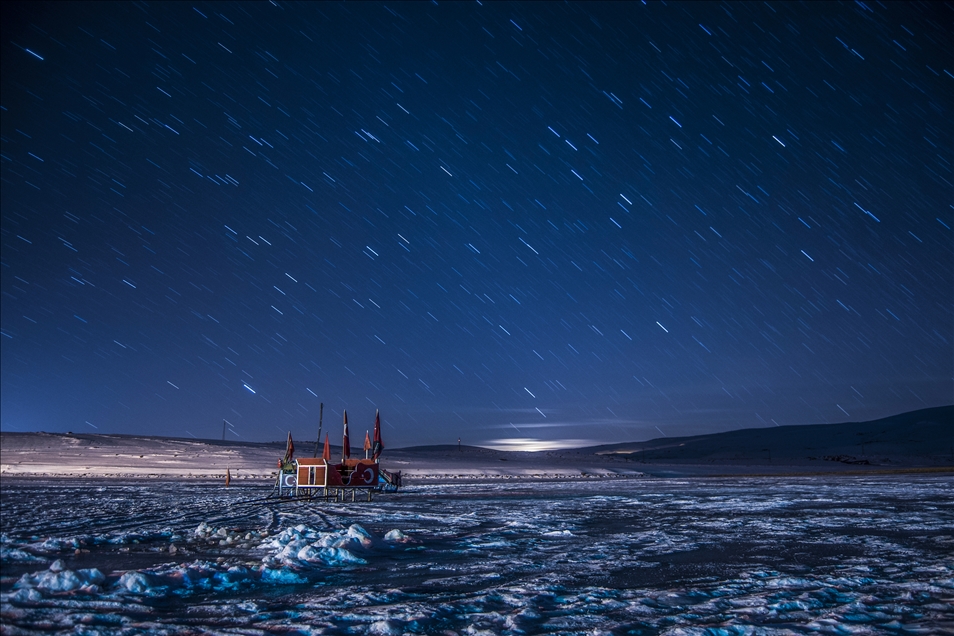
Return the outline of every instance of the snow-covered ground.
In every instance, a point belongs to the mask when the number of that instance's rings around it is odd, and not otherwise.
[[[396,495],[379,495],[372,504],[268,500],[270,486],[249,480],[226,489],[220,482],[193,480],[46,480],[4,477],[0,505],[2,567],[0,618],[5,633],[39,629],[81,633],[402,633],[700,634],[705,633],[952,633],[954,625],[954,491],[949,476],[897,476],[652,480],[646,479],[418,484]]]

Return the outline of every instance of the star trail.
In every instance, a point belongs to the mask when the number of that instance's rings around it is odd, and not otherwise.
[[[954,401],[954,256],[951,161],[954,79],[950,45],[951,4],[862,2],[846,3],[143,3],[4,3],[2,34],[2,430],[149,434],[218,438],[227,419],[229,440],[313,439],[322,402],[326,429],[337,430],[345,408],[354,429],[370,428],[379,408],[389,446],[445,443],[555,445],[614,442],[766,426],[865,420]]]

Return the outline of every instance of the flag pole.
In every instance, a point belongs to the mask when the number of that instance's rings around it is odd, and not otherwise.
[[[347,412],[345,408],[343,415],[343,423],[344,427],[342,449],[342,464],[346,459],[350,458],[350,439],[348,425]]]
[[[316,439],[316,443],[315,450],[313,456],[315,458],[317,458],[318,449],[321,441],[320,437],[322,429],[323,404],[324,403],[320,403],[319,422],[318,434]]]

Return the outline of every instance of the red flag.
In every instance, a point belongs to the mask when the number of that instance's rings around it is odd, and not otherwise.
[[[331,458],[331,454],[329,438],[328,434],[326,432],[326,439],[324,443],[324,447],[322,456],[325,461],[330,462]]]
[[[363,450],[366,452],[370,450],[372,446],[371,447],[371,442],[370,437],[368,431],[366,431],[366,434],[364,442]]]
[[[377,460],[384,448],[381,436],[380,416],[378,410],[376,410],[376,415],[374,427],[374,435],[373,440],[374,440],[372,452],[372,459]]]
[[[292,461],[294,452],[294,446],[292,438],[290,431],[287,438],[285,455],[281,463],[288,463]]]
[[[345,409],[343,417],[344,428],[343,431],[343,445],[342,447],[343,459],[347,459],[350,458],[350,444],[348,422],[347,416],[347,412]]]

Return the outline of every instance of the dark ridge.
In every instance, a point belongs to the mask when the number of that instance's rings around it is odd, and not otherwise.
[[[744,429],[705,435],[655,439],[647,441],[604,445],[578,449],[579,453],[616,454],[638,461],[731,461],[764,462],[800,458],[809,458],[847,463],[864,463],[868,457],[874,460],[882,456],[897,458],[932,458],[954,464],[954,405],[917,410],[871,421]]]

